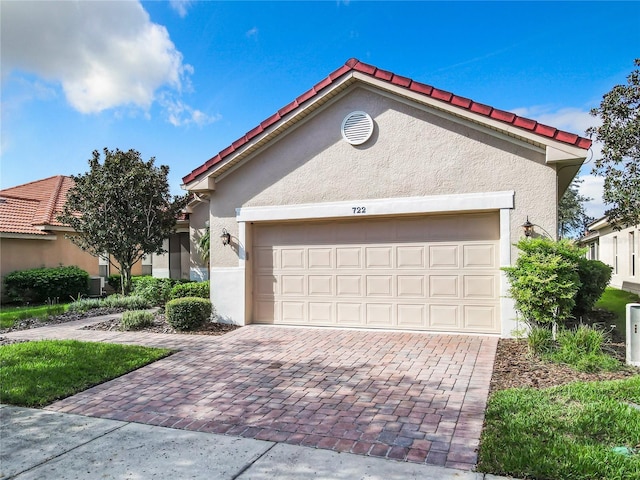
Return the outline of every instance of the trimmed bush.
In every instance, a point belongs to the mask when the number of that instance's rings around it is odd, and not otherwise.
[[[89,294],[89,274],[85,271],[76,266],[61,266],[52,268],[39,268],[14,272],[7,275],[4,280],[8,297],[13,301],[20,302],[44,302],[50,299],[58,299],[66,301],[69,297]]]
[[[523,239],[516,244],[520,254],[514,266],[503,268],[510,282],[510,295],[515,301],[515,307],[522,315],[525,321],[532,327],[551,324],[555,322],[562,323],[571,318],[576,296],[582,284],[578,272],[578,265],[584,254],[584,250],[578,248],[565,240],[555,241],[539,238],[537,239]]]
[[[193,297],[209,299],[210,297],[210,286],[209,281],[204,281],[200,282],[178,283],[172,289],[170,295],[171,299],[187,297]]]
[[[120,329],[125,331],[136,330],[142,329],[142,328],[153,325],[154,319],[153,313],[145,311],[140,310],[124,311],[121,321],[120,325]]]
[[[595,260],[589,260],[583,257],[578,264],[578,274],[580,278],[581,286],[578,291],[575,300],[575,306],[572,313],[577,318],[590,312],[605,290],[609,283],[612,273],[612,268],[601,261]]]
[[[177,330],[190,330],[199,327],[209,320],[213,312],[213,308],[210,300],[201,298],[191,297],[184,297],[171,300],[165,304],[165,313],[167,322]]]
[[[84,299],[74,302],[69,305],[69,311],[71,312],[84,313],[92,309],[99,308],[119,308],[129,310],[139,310],[151,307],[151,304],[144,298],[140,296],[124,296],[117,294],[101,299]]]
[[[137,277],[132,277],[132,294],[141,296],[148,300],[153,305],[162,305],[172,298],[170,296],[172,289],[176,282],[177,281],[167,278],[158,278],[150,276],[139,276]]]

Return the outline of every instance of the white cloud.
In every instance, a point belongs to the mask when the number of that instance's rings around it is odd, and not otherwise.
[[[602,217],[606,208],[602,199],[603,191],[604,177],[596,176],[590,174],[579,176],[583,181],[579,187],[579,193],[584,196],[592,199],[592,200],[584,204],[587,215],[597,219]]]
[[[259,31],[257,27],[253,27],[245,33],[246,37],[249,38],[256,38],[258,35]]]
[[[192,2],[191,0],[170,0],[170,5],[172,9],[176,11],[181,18],[185,18],[188,12],[188,8],[191,6]]]
[[[192,66],[183,63],[183,57],[171,40],[165,27],[154,23],[138,1],[75,1],[51,2],[3,2],[1,23],[2,35],[2,64],[3,76],[28,72],[53,83],[59,83],[69,104],[81,113],[88,114],[125,106],[149,110],[161,90],[165,89],[179,95],[190,87],[189,75],[193,73]]]
[[[176,127],[190,125],[204,126],[205,125],[221,119],[221,115],[210,116],[199,110],[193,108],[178,99],[173,98],[169,95],[165,95],[160,99],[160,103],[167,113],[167,120]]]

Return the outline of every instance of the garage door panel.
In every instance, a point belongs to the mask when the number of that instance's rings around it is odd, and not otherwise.
[[[393,304],[389,303],[368,303],[366,306],[366,324],[374,326],[384,326],[388,327],[393,325]]]
[[[279,283],[276,277],[272,275],[268,275],[256,274],[256,295],[263,295],[272,296],[279,293],[278,289]]]
[[[360,275],[336,275],[336,281],[337,297],[358,297],[362,296],[363,291],[362,287],[363,281],[363,277]]]
[[[290,301],[283,301],[281,306],[282,310],[282,322],[292,324],[299,324],[306,323],[306,314],[305,316],[306,303],[303,301],[294,302]]]
[[[457,305],[435,304],[437,305],[430,305],[429,314],[429,326],[436,329],[445,330],[455,330],[459,328],[459,306]]]
[[[463,268],[496,268],[495,258],[496,258],[494,245],[480,244],[474,245],[463,245]]]
[[[333,324],[333,316],[332,312],[333,306],[332,302],[309,302],[309,323],[324,325]]]
[[[495,306],[488,305],[484,306],[480,305],[464,305],[464,327],[470,329],[477,331],[493,331],[496,329],[497,317],[497,310]]]
[[[429,267],[433,269],[447,269],[458,268],[459,264],[459,247],[456,245],[432,245],[429,249]]]
[[[393,264],[393,251],[392,247],[365,247],[365,262],[366,268],[392,268]]]
[[[304,260],[305,256],[305,250],[302,248],[292,248],[291,247],[281,250],[281,263],[280,268],[284,270],[289,269],[305,269],[305,264]]]
[[[336,322],[340,325],[348,325],[355,326],[363,324],[363,305],[360,303],[344,303],[338,302],[336,306]]]
[[[429,296],[432,298],[459,298],[459,275],[429,275]]]
[[[333,269],[333,248],[309,248],[307,252],[308,254],[308,265],[309,269]]]
[[[281,275],[281,295],[286,297],[287,296],[303,296],[305,293],[304,289],[305,281],[305,275],[300,274],[298,275]]]
[[[424,256],[425,258],[425,249],[421,246],[396,246],[397,268],[400,269],[424,269],[425,265]]]
[[[497,292],[496,277],[493,275],[466,275],[463,277],[464,293],[464,299],[495,299],[497,296]]]
[[[393,280],[393,275],[367,275],[366,278],[366,294],[369,296],[382,296],[389,297],[393,296],[393,290],[392,286]]]
[[[355,327],[499,333],[500,276],[497,239],[500,234],[477,224],[482,220],[498,228],[498,214],[434,216],[376,220],[366,219],[350,221],[255,225],[253,232],[253,268],[254,322],[301,325],[327,325]],[[479,238],[478,230],[489,236]]]
[[[397,308],[397,322],[398,326],[417,329],[423,329],[426,325],[426,304],[399,304]]]
[[[337,247],[336,250],[337,265],[336,265],[338,269],[358,269],[362,268],[362,249],[359,247]]]
[[[424,298],[426,293],[425,288],[425,277],[421,275],[397,275],[397,296],[402,298],[406,297],[413,298]]]

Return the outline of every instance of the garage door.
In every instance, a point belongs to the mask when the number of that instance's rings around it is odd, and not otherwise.
[[[499,332],[499,215],[492,213],[448,215],[302,223],[255,224],[253,230],[253,323],[402,329],[436,331]]]

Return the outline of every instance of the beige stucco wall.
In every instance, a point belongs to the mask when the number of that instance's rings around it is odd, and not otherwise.
[[[97,258],[82,250],[65,237],[65,232],[54,232],[56,240],[47,240],[27,238],[0,238],[0,276],[2,277],[14,271],[25,270],[33,268],[65,266],[76,266],[88,272],[90,276],[99,276],[99,262]],[[141,261],[132,268],[132,275],[140,275],[142,271]],[[110,274],[118,273],[114,267],[110,265]]]
[[[517,143],[441,117],[363,88],[355,88],[248,162],[216,182],[216,190],[211,193],[211,224],[213,238],[225,227],[237,239],[236,208],[247,206],[270,206],[366,199],[441,195],[515,190],[515,208],[510,215],[511,243],[516,243],[522,234],[521,225],[528,215],[530,220],[550,232],[555,232],[556,216],[556,171],[545,163],[544,154]],[[356,110],[366,111],[374,120],[375,126],[372,138],[356,148],[343,140],[340,133],[341,122],[347,114]],[[215,267],[238,267],[238,255],[235,249],[223,247],[213,240],[210,263]]]
[[[98,259],[83,251],[68,239],[64,237],[64,233],[58,232],[55,240],[0,238],[0,263],[1,277],[15,271],[43,267],[56,267],[62,265],[66,266],[75,265],[85,270],[91,275],[98,275]]]
[[[629,227],[616,232],[610,227],[605,227],[599,231],[600,235],[599,240],[599,259],[614,268],[611,279],[610,285],[616,288],[622,289],[640,294],[640,228],[636,227]],[[631,261],[634,250],[635,252],[635,272],[633,271]],[[615,259],[616,249],[615,244],[617,238],[617,271],[615,268],[616,263]]]

